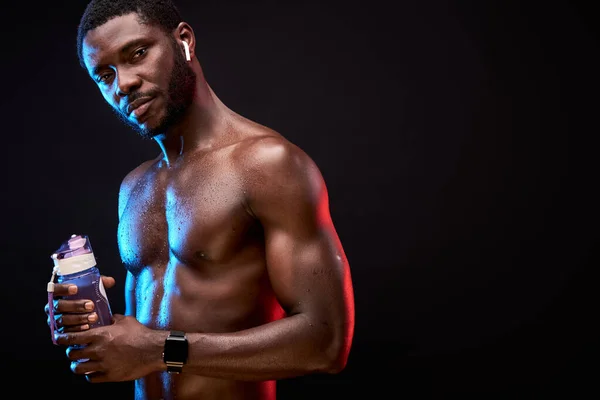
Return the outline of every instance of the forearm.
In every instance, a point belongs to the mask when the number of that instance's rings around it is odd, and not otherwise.
[[[257,327],[238,332],[217,334],[195,333],[186,333],[189,344],[188,360],[182,372],[218,378],[238,380],[266,380],[281,379],[316,372],[338,372],[342,367],[346,357],[342,353],[345,349],[344,340],[336,339],[334,334],[327,324],[316,324],[301,313]],[[151,351],[156,351],[156,344],[166,337],[166,332],[156,331],[156,339]],[[157,363],[162,371],[166,370],[166,365]]]

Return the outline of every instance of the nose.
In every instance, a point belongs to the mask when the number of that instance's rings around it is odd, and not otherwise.
[[[127,96],[136,91],[141,85],[141,79],[135,73],[124,70],[119,70],[117,73],[117,90],[116,92],[117,96],[122,97]]]

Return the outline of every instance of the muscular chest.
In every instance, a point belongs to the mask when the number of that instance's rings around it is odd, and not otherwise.
[[[147,266],[158,265],[165,265],[174,258],[181,262],[192,265],[197,262],[210,261],[226,262],[228,258],[233,257],[243,244],[246,233],[254,222],[244,207],[243,191],[233,175],[213,170],[210,174],[189,168],[179,170],[174,173],[158,170],[149,170],[133,187],[120,220],[118,231],[118,241],[122,259],[126,267],[134,273]]]

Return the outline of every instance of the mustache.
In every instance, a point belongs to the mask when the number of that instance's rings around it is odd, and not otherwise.
[[[131,104],[135,101],[141,98],[151,97],[155,97],[159,94],[159,90],[149,90],[151,91],[143,92],[135,92],[127,96],[127,101],[119,108],[121,113],[124,115],[128,115],[128,109],[130,105]]]

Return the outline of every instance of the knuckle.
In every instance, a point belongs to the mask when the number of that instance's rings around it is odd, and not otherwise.
[[[65,315],[63,319],[63,325],[68,326],[76,325],[78,322],[77,318],[79,317],[77,316],[69,315]]]
[[[71,368],[74,373],[80,374],[84,372],[84,362],[77,361],[73,361],[71,364]]]
[[[95,303],[89,300],[83,300],[81,304],[81,309],[85,312],[89,312],[94,310],[95,308]],[[89,304],[92,306],[89,309],[84,305]]]
[[[86,348],[86,357],[89,358],[96,360],[100,359],[99,352],[99,350]]]
[[[71,359],[72,360],[76,360],[78,359],[76,355],[76,349],[73,347],[68,347],[66,351],[67,358]]]

